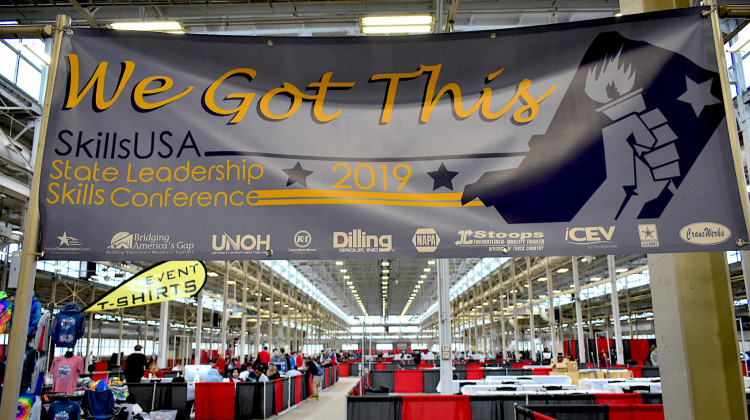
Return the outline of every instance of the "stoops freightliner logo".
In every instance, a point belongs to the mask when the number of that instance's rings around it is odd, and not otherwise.
[[[598,208],[596,212],[614,220],[654,219],[659,217],[672,199],[724,116],[718,73],[703,69],[684,56],[645,42],[627,39],[615,31],[599,34],[587,51],[559,107],[546,134],[532,137],[529,143],[529,152],[517,168],[486,172],[475,182],[466,186],[461,200],[465,204],[478,197],[485,205],[494,207],[508,223],[570,222],[595,194],[609,197],[598,201],[608,207]]]

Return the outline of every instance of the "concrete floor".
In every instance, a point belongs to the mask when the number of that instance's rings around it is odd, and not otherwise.
[[[276,418],[286,420],[346,420],[346,394],[356,383],[359,378],[355,377],[341,377],[335,385],[327,389],[320,392],[320,399],[317,401],[306,400],[281,414]]]

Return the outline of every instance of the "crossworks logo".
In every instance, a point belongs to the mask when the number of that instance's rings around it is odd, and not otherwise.
[[[592,244],[611,243],[615,230],[615,226],[611,226],[607,228],[603,227],[582,227],[566,228],[565,237],[565,241],[572,244],[581,244],[588,245]]]
[[[368,234],[363,230],[359,229],[355,229],[349,232],[333,232],[333,247],[341,252],[351,252],[355,253],[368,252],[392,252],[392,235],[378,235]]]
[[[133,234],[126,232],[119,232],[113,236],[111,240],[111,244],[108,247],[108,249],[131,249],[133,244]]]
[[[270,235],[254,235],[250,234],[242,235],[231,235],[224,233],[221,235],[212,235],[212,247],[214,251],[255,252],[267,251],[271,249],[271,240]]]

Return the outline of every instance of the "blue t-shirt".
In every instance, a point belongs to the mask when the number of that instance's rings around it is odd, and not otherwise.
[[[317,373],[314,374],[314,376],[322,376],[324,375],[324,371],[321,367],[317,362],[313,362],[317,368]]]
[[[57,401],[49,405],[49,420],[80,420],[80,406],[78,402],[72,401]]]

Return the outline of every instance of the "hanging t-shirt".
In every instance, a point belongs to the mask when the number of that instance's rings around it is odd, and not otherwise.
[[[5,291],[0,291],[0,333],[3,333],[8,325],[12,316],[13,304],[7,300],[8,295]]]
[[[19,397],[16,420],[39,420],[41,413],[41,400],[33,395],[27,394],[21,394]]]
[[[79,356],[73,356],[69,358],[63,356],[59,356],[54,359],[52,363],[51,370],[53,377],[53,392],[71,393],[75,392],[77,382],[80,374],[84,373],[84,364],[83,359]]]
[[[57,401],[49,405],[49,420],[80,420],[80,403],[73,401]]]
[[[45,347],[47,346],[51,328],[51,311],[46,311],[48,312],[43,313],[38,323],[33,344],[37,350],[45,351],[49,350]]]
[[[47,359],[46,356],[41,356],[36,362],[34,367],[34,371],[32,376],[30,388],[32,394],[37,395],[41,395],[43,386]]]

